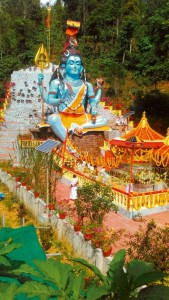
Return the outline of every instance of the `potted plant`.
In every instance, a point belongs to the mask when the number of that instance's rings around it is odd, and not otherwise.
[[[55,203],[50,203],[49,202],[48,207],[50,211],[55,210]]]
[[[116,231],[112,229],[106,228],[104,228],[102,232],[102,238],[100,247],[102,250],[103,254],[105,257],[110,256],[112,251],[112,247],[113,245],[116,246],[116,242],[120,240],[125,230],[124,229],[116,230]]]
[[[96,248],[100,248],[101,247],[101,243],[102,243],[101,237],[96,235],[97,236],[93,235],[95,236],[92,236],[91,242],[92,240],[92,245]]]
[[[99,225],[94,228],[94,233],[92,237],[92,245],[96,248],[100,248],[103,240],[104,240],[105,236],[104,229],[103,231],[102,225]]]
[[[81,229],[81,225],[77,223],[75,224],[74,225],[74,230],[75,232],[79,232]]]
[[[59,218],[63,220],[64,218],[65,220],[66,214],[63,210],[59,210],[58,213],[59,214]]]
[[[112,187],[100,185],[99,183],[87,183],[82,186],[83,187],[78,187],[77,192],[77,200],[75,201],[76,211],[77,209],[77,214],[90,221],[90,223],[98,223],[102,224],[106,216],[109,212],[113,210],[117,210],[117,206],[113,203],[114,198],[114,194],[111,188]]]
[[[81,229],[81,223],[77,220],[76,220],[73,225],[74,226],[74,230],[75,232],[79,232]]]
[[[16,176],[18,177],[15,177],[16,182],[20,182],[21,181],[21,177],[20,176]]]
[[[53,214],[54,215],[56,215],[60,218],[58,219],[62,219],[62,220],[66,218],[66,214],[64,210],[60,209],[58,209],[54,211]]]
[[[84,239],[88,241],[91,240],[94,234],[94,227],[95,227],[92,223],[88,223],[82,226],[82,231],[84,235]]]
[[[39,192],[38,191],[34,191],[34,197],[37,198],[39,197]]]
[[[138,214],[134,215],[133,220],[136,222],[142,222],[143,221],[143,217],[142,217],[141,213],[136,213]]]
[[[65,219],[66,215],[66,213],[64,207],[65,205],[64,200],[59,200],[61,201],[57,201],[56,204],[56,214],[58,214],[60,219]]]
[[[104,240],[102,243],[101,247],[103,255],[106,257],[110,256],[112,252],[112,248],[111,241],[107,240]]]
[[[81,226],[82,220],[81,218],[74,219],[70,218],[69,221],[69,223],[73,225],[74,229],[75,232],[79,232],[81,230]]]

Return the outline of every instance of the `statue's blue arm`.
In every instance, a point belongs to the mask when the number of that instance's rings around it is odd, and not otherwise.
[[[48,104],[56,106],[57,105],[62,101],[62,99],[59,88],[59,80],[57,79],[55,79],[50,83],[49,88],[49,92],[44,91],[44,93],[43,98],[44,96],[44,101]],[[42,73],[41,72],[38,76],[39,90],[42,97],[42,81],[44,78],[44,74]]]
[[[96,95],[95,95],[93,87],[91,83],[88,83],[88,95],[89,103],[91,107],[91,113],[93,116],[97,115],[97,106],[100,101],[102,94],[102,90],[101,85],[97,84],[97,88]]]

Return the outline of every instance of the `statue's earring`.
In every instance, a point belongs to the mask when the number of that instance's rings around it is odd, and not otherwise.
[[[59,81],[59,76],[60,78],[59,73],[59,68],[57,68],[57,77]]]
[[[65,77],[66,72],[64,68],[60,68],[59,71],[60,74],[62,79]]]
[[[84,72],[84,79],[86,83],[86,73],[85,68],[83,72]]]

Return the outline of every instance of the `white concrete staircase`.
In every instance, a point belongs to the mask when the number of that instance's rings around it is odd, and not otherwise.
[[[19,133],[23,134],[28,133],[30,128],[35,127],[41,121],[41,117],[42,107],[41,98],[39,92],[39,88],[37,83],[40,70],[34,67],[29,68],[24,70],[14,71],[11,76],[11,82],[16,83],[11,89],[11,100],[5,112],[5,122],[0,124],[0,159],[16,159],[16,153],[15,149],[17,136]],[[48,90],[49,82],[53,71],[52,70],[53,66],[52,63],[47,70],[44,70],[44,77],[45,75],[44,84],[44,88]],[[47,109],[47,105],[45,103],[45,109]]]

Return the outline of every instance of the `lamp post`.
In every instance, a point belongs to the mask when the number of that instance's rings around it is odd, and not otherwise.
[[[49,139],[47,140],[43,143],[37,147],[35,149],[40,152],[43,153],[45,153],[47,155],[46,164],[46,199],[47,211],[47,215],[48,217],[49,209],[49,154],[53,148],[54,149],[55,147],[59,148],[61,146],[61,142]]]

